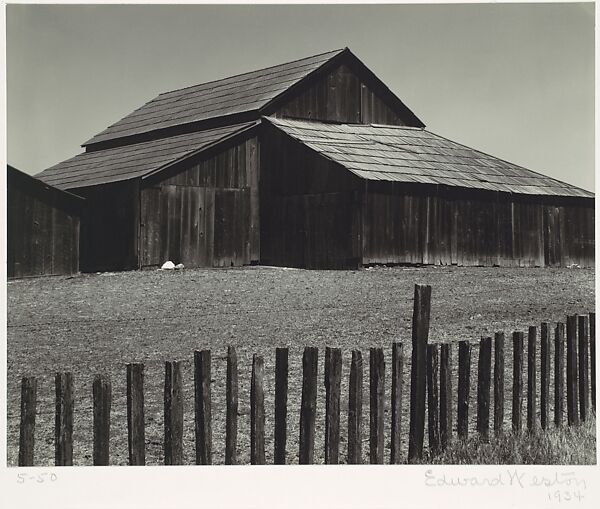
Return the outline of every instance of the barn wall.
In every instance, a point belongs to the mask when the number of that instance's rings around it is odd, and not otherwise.
[[[79,272],[79,242],[81,205],[67,198],[60,191],[45,188],[41,185],[33,185],[18,177],[13,177],[9,171],[7,185],[7,277],[12,278],[31,276],[71,274]]]
[[[550,204],[535,198],[519,199],[498,193],[489,195],[469,193],[449,192],[444,193],[410,192],[398,184],[374,185],[371,191],[368,182],[363,204],[364,215],[363,238],[363,263],[452,264],[463,266],[566,266],[574,263],[584,267],[594,266],[594,205]]]
[[[157,180],[146,183],[141,192],[141,241],[140,245],[141,266],[156,266],[170,259],[175,263],[183,263],[186,267],[219,266],[239,266],[259,261],[260,255],[260,240],[258,174],[258,141],[256,136],[230,143],[215,153],[208,154],[200,160],[189,162]]]
[[[385,101],[381,92],[376,90],[347,65],[343,64],[317,79],[308,87],[304,87],[298,92],[285,104],[272,114],[276,117],[287,117],[347,123],[376,123],[396,125],[407,125],[396,111]]]

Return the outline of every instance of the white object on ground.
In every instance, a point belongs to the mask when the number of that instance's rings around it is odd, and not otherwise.
[[[179,263],[173,267],[177,270],[184,269],[184,264],[180,263]]]
[[[175,269],[175,264],[171,261],[167,261],[161,266],[161,270],[171,270]]]

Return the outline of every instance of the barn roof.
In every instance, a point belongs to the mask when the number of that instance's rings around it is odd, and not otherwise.
[[[361,61],[352,54],[348,48],[344,48],[286,63],[218,80],[163,93],[153,99],[93,137],[81,146],[86,146],[126,137],[147,134],[152,131],[251,112],[269,114],[265,109],[288,93],[315,73],[342,58],[349,58],[367,74],[370,80],[378,82],[387,92],[390,98],[412,121],[413,125],[424,125]]]
[[[432,184],[531,195],[570,196],[592,198],[593,193],[524,168],[462,145],[421,128],[381,125],[331,124],[266,117],[268,121],[293,138],[325,157],[341,165],[362,179],[424,184]]]
[[[35,190],[40,193],[52,193],[59,194],[65,199],[77,203],[85,202],[84,198],[66,191],[62,190],[20,170],[11,165],[7,164],[7,182],[10,193],[11,184],[15,184],[18,183],[30,189]]]
[[[245,123],[185,134],[151,141],[91,152],[85,152],[51,167],[36,175],[39,179],[60,189],[69,189],[132,179],[152,174],[210,147],[254,126],[255,122]]]

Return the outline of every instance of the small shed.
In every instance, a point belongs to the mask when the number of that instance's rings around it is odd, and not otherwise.
[[[10,279],[28,276],[75,274],[79,272],[79,243],[80,221],[85,199],[56,188],[43,182],[8,165],[7,170],[7,274]]]

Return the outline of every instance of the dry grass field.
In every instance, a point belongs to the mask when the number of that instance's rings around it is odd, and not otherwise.
[[[392,341],[405,341],[409,358],[413,289],[415,283],[433,285],[430,342],[472,340],[500,331],[527,330],[528,325],[565,320],[567,314],[590,312],[594,307],[594,271],[578,269],[523,269],[432,267],[421,268],[381,267],[357,271],[310,271],[263,267],[232,269],[202,269],[173,272],[144,271],[19,280],[8,282],[8,465],[17,464],[20,387],[21,375],[39,377],[35,464],[53,464],[54,372],[73,371],[75,384],[74,464],[92,464],[92,421],[91,384],[94,374],[105,373],[112,378],[111,461],[115,464],[127,463],[125,362],[143,362],[145,366],[147,464],[162,464],[164,360],[183,360],[185,403],[184,452],[186,464],[194,462],[193,401],[193,350],[210,348],[213,356],[213,452],[215,464],[224,462],[225,378],[227,344],[237,346],[240,377],[239,460],[249,463],[249,389],[252,353],[264,354],[267,462],[273,462],[273,435],[274,354],[276,346],[290,346],[290,369],[288,411],[288,462],[297,463],[302,351],[305,344],[320,347],[316,461],[323,462],[324,419],[323,356],[325,345],[343,348],[341,419],[342,439],[339,458],[346,459],[347,387],[351,349],[361,349],[366,362],[365,375],[363,454],[368,461],[368,348],[384,346],[386,358],[386,396],[388,400]],[[510,391],[511,341],[507,335],[506,426],[510,418]],[[409,359],[405,360],[404,437],[408,428]],[[477,352],[474,348],[472,364],[473,389],[476,380]],[[595,451],[579,461],[595,461]],[[389,441],[386,437],[386,463],[389,458]],[[389,436],[389,410],[385,437]],[[475,410],[473,390],[471,416]],[[456,364],[457,348],[452,355]],[[456,368],[453,375],[456,388]]]

